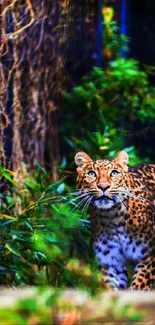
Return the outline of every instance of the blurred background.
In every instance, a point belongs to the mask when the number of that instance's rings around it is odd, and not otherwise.
[[[83,287],[91,293],[101,290],[101,276],[91,248],[91,230],[88,212],[79,204],[74,195],[76,190],[76,172],[74,162],[74,156],[77,151],[85,151],[93,158],[114,157],[118,151],[125,149],[130,155],[130,166],[144,162],[153,161],[155,157],[154,149],[155,133],[155,22],[155,4],[153,0],[77,0],[8,0],[0,2],[1,13],[0,42],[0,188],[0,228],[1,232],[0,251],[1,258],[0,267],[0,284],[8,286],[43,285],[51,285],[57,288],[72,287],[72,288]],[[129,273],[133,272],[130,266]]]

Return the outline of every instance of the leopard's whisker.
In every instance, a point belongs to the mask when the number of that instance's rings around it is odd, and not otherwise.
[[[92,195],[90,199],[86,208],[86,212],[87,211],[89,206],[91,202],[94,197],[94,195]]]
[[[118,195],[118,197],[120,201],[120,203],[122,203],[126,208],[127,210],[128,207],[126,203],[125,204],[125,200]]]
[[[78,209],[76,210],[78,210],[82,207],[83,203],[85,206],[85,202],[86,204],[88,199],[89,199],[88,195],[86,198],[81,201],[78,205]]]
[[[87,205],[90,198],[89,196],[84,204],[83,209],[82,207],[82,211],[83,213]]]
[[[82,194],[78,196],[77,197],[70,200],[69,203],[71,203],[87,195],[85,192],[84,194]]]
[[[88,195],[86,196],[77,204],[75,206],[71,211],[70,213],[72,213],[76,208],[77,210],[78,211],[82,204],[88,199]]]
[[[137,190],[137,188],[133,187],[120,187],[119,190],[121,191],[132,191]],[[138,191],[147,193],[149,192],[143,189],[138,188],[138,190]],[[115,189],[114,187],[114,190],[118,190],[117,188]]]
[[[128,196],[126,197],[132,198],[136,200],[139,200],[141,202],[147,202],[150,207],[154,209],[154,205],[152,204],[151,200],[143,198],[142,198],[135,196],[132,195],[127,193],[124,193],[122,194]]]
[[[136,196],[124,191],[119,190],[121,189],[118,190],[117,188],[117,191],[113,190],[110,191],[110,193],[114,193],[126,195],[127,196],[138,200],[142,202],[149,202],[151,201],[142,197]]]
[[[113,194],[117,193],[120,197],[120,195],[125,195],[127,199],[127,197],[131,198],[129,197],[136,199],[134,200],[138,200],[142,202],[148,202],[149,206],[152,208],[154,208],[154,206],[151,202],[151,200],[146,199],[141,197],[141,198],[137,196],[131,195],[131,194],[124,191],[119,191],[121,190],[117,191],[119,190],[115,191],[112,191],[114,192],[110,191],[111,195],[113,192]],[[124,205],[126,204],[124,203],[123,203]],[[127,205],[126,206],[127,208]]]
[[[74,195],[72,196],[79,195],[80,191],[74,191],[76,192],[71,192],[67,194],[64,195],[67,197],[71,196]]]
[[[135,198],[133,199],[138,200],[142,202],[150,202],[150,200],[140,197],[134,195],[130,195],[132,194],[125,192],[123,192],[121,193],[129,197],[130,198]]]
[[[91,201],[94,196],[92,196],[88,198],[82,210],[83,213],[84,209],[86,212],[88,208]]]
[[[68,201],[70,202],[68,202],[61,207],[60,210],[67,206],[68,206],[68,205],[73,203],[79,199],[80,199],[86,196],[88,194],[84,194],[77,196],[77,197],[70,200]]]

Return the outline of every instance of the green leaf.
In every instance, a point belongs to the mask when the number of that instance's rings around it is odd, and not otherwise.
[[[5,246],[10,252],[19,257],[23,257],[22,256],[20,252],[15,246],[14,244],[8,242],[8,243],[5,244]]]
[[[10,172],[5,170],[0,164],[0,174],[4,177],[12,184],[13,184],[13,185],[18,187],[18,185],[13,179],[11,175],[12,175],[12,174],[11,170]]]

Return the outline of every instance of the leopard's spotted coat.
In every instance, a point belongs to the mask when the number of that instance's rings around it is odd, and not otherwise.
[[[131,285],[131,289],[138,289],[151,290],[155,277],[155,164],[145,164],[128,169],[128,156],[125,151],[121,151],[114,160],[105,159],[101,160],[92,160],[88,155],[83,152],[77,153],[75,157],[78,175],[77,180],[79,191],[89,200],[93,233],[93,242],[94,250],[99,262],[104,275],[104,282],[108,287],[111,286],[117,289],[127,287],[127,265],[129,261],[135,262],[135,269]]]

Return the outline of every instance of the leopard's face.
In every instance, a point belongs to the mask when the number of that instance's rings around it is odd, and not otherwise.
[[[86,197],[88,202],[95,206],[96,208],[104,210],[108,210],[113,209],[116,205],[120,204],[122,200],[119,194],[121,190],[125,185],[125,175],[127,175],[128,168],[127,166],[128,160],[128,156],[125,151],[121,151],[114,160],[110,160],[106,159],[93,161],[88,155],[83,152],[77,153],[75,157],[75,161],[77,165],[77,169],[78,175],[77,180],[78,188],[80,192],[82,198]]]

